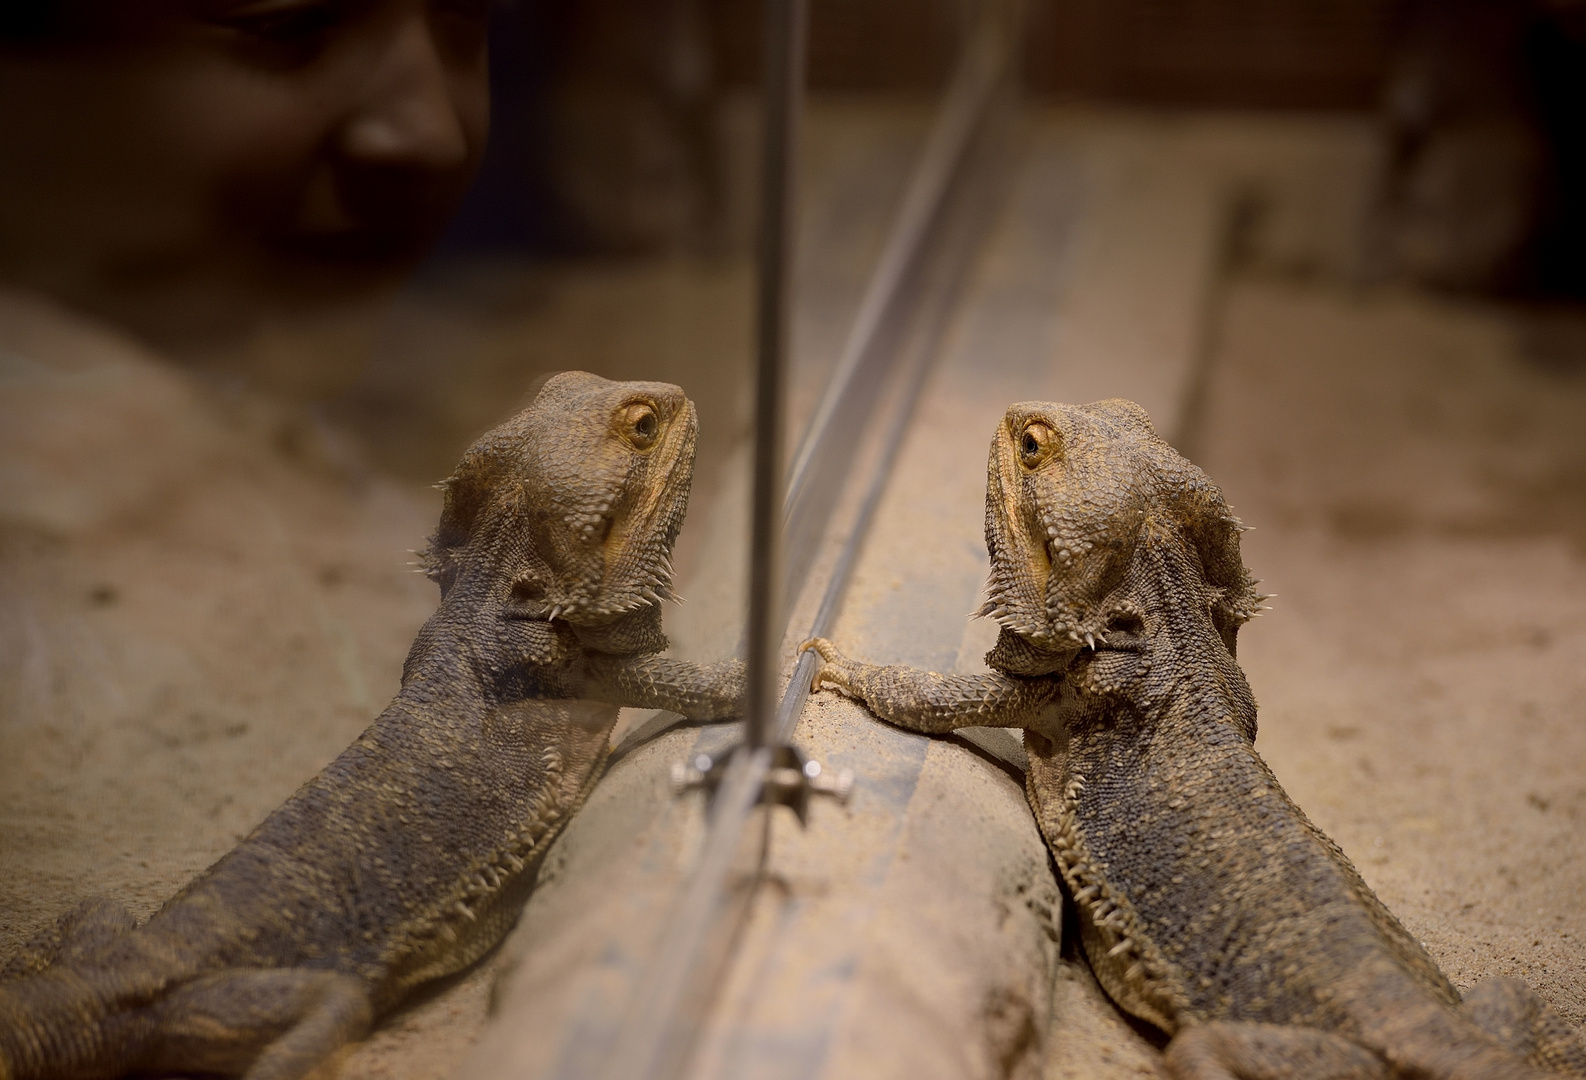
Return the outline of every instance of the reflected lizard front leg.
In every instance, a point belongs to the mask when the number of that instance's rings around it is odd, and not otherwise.
[[[591,654],[587,662],[590,684],[586,691],[589,697],[627,707],[663,709],[679,713],[693,720],[710,721],[730,718],[741,714],[745,671],[743,660],[732,659],[706,665],[650,654],[631,656]]]
[[[877,716],[898,726],[932,735],[972,726],[1033,727],[1039,714],[1056,699],[1059,682],[1050,678],[1023,678],[996,672],[969,675],[936,673],[903,665],[876,665],[848,659],[827,639],[817,638],[804,642],[800,649],[817,651],[823,661],[813,680],[812,689],[830,686],[867,705]]]

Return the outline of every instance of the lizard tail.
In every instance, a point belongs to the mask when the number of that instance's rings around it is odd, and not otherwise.
[[[96,987],[67,965],[22,979],[0,983],[0,1080],[84,1080],[119,1076],[134,1067],[153,1025],[145,1010],[132,1003],[141,998],[145,1004],[159,993],[138,992],[133,988]]]

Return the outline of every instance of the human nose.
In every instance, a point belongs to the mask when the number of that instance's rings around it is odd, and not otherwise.
[[[423,12],[414,12],[396,27],[368,81],[357,108],[344,125],[340,141],[343,155],[364,164],[450,169],[466,164],[472,156],[469,133],[452,86],[447,64]]]

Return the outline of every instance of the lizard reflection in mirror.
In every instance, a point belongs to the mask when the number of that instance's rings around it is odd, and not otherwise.
[[[537,861],[596,781],[620,706],[671,709],[701,720],[736,714],[743,684],[738,660],[706,668],[664,658],[660,603],[671,594],[670,552],[687,506],[696,436],[695,410],[678,387],[660,383],[619,383],[574,371],[551,378],[525,411],[475,442],[445,485],[444,513],[421,561],[442,599],[410,649],[397,698],[355,743],[140,927],[113,901],[87,902],[6,963],[0,985],[0,1080],[103,1077],[165,1072],[242,1074],[254,1080],[288,1080],[308,1074],[423,982],[460,970],[492,948],[510,928],[533,882]]]
[[[1101,985],[1119,1007],[1168,1034],[1167,1066],[1181,1080],[1279,1080],[1411,1077],[1435,1080],[1586,1076],[1586,1052],[1573,1030],[1524,984],[1510,979],[1482,982],[1465,999],[1371,891],[1339,848],[1304,816],[1255,750],[1256,705],[1235,655],[1236,633],[1263,601],[1240,556],[1238,523],[1214,483],[1160,439],[1137,404],[1117,399],[1081,406],[1026,402],[1009,408],[992,441],[985,530],[992,563],[985,614],[1002,627],[985,675],[951,675],[850,661],[824,638],[805,643],[824,658],[816,680],[862,701],[887,722],[930,734],[981,724],[1026,730],[1028,800],[1078,911],[1083,949]]]

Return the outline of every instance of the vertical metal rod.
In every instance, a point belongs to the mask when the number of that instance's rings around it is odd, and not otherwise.
[[[732,936],[742,924],[752,892],[734,887],[746,830],[770,767],[771,743],[788,739],[807,695],[815,657],[806,653],[776,717],[752,695],[748,703],[752,746],[733,755],[712,799],[703,850],[628,1001],[618,1036],[599,1073],[600,1080],[675,1080],[684,1073],[710,1002],[722,979]],[[782,361],[786,353],[791,232],[792,143],[802,51],[804,0],[766,0],[778,13],[768,17],[768,27],[794,23],[797,32],[782,39],[790,47],[780,63],[782,102],[768,81],[766,225],[762,235],[756,449],[749,664],[752,679],[759,662],[766,693],[771,706],[777,706],[777,651],[784,628],[782,620],[764,621],[781,590],[775,565],[763,554],[781,539],[782,474],[778,471]],[[889,448],[866,492],[857,528],[848,538],[812,631],[818,635],[830,628],[866,527],[878,507],[886,476],[923,381],[928,349],[910,372],[883,444]],[[984,49],[978,49],[952,84],[945,109],[920,168],[933,173],[946,161],[960,167],[976,124],[962,122],[966,113],[977,122],[990,101],[993,82],[983,76]],[[901,214],[893,233],[925,227],[939,218],[934,206],[929,213]],[[926,245],[892,238],[887,249],[907,248],[910,261],[921,256]],[[929,188],[937,201],[946,198],[951,185],[914,180],[910,189]],[[768,55],[767,74],[776,66]],[[899,283],[909,275],[892,273]],[[1000,65],[1000,52],[989,56]]]
[[[829,443],[830,430],[843,400],[848,397],[879,339],[883,323],[892,312],[946,199],[945,195],[961,165],[972,136],[992,98],[1002,74],[1007,52],[1006,31],[999,21],[982,15],[968,40],[920,160],[910,178],[897,215],[838,358],[794,456],[786,484],[785,513],[796,517],[806,489],[814,480],[818,455]]]
[[[790,286],[795,214],[796,154],[803,87],[806,0],[764,0],[762,214],[759,241],[756,354],[757,358],[746,687],[746,743],[751,750],[765,745],[778,697],[779,651],[782,637],[780,553],[782,526],[782,448],[784,387],[790,332]]]
[[[884,318],[897,301],[940,219],[952,183],[963,171],[965,158],[1003,77],[1008,51],[1001,24],[983,15],[963,55],[902,204],[837,365],[798,450],[787,486],[787,514],[798,515],[801,491],[821,468],[819,457],[830,453],[831,427],[840,400],[851,391],[878,337]],[[928,343],[908,368],[895,375],[904,388],[880,443],[884,452],[873,470],[861,506],[830,575],[820,606],[805,636],[821,638],[832,631],[855,564],[885,490],[946,323],[949,306],[925,311],[926,323],[918,333]],[[808,698],[819,655],[802,652],[778,709],[773,736],[778,743],[789,742]]]

